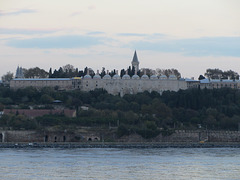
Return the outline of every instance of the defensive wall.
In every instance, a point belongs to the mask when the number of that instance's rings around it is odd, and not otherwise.
[[[97,131],[90,128],[84,128],[75,132],[61,131],[14,131],[6,130],[8,131],[0,130],[0,142],[15,142],[13,143],[22,142],[37,142],[41,143],[48,142],[82,142],[160,142],[177,143],[208,142],[231,142],[240,143],[240,131],[203,131],[197,130],[193,131],[185,130],[177,130],[173,133],[169,135],[164,135],[160,134],[156,137],[151,139],[143,139],[140,135],[136,134],[132,134],[129,136],[125,136],[118,138],[116,134],[116,130],[107,130]]]

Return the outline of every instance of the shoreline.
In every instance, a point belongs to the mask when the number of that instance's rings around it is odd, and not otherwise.
[[[183,143],[185,142],[179,143],[169,143],[165,142],[157,143],[138,143],[140,142],[133,143],[129,143],[123,142],[125,143],[113,142],[102,142],[94,143],[96,142],[90,143],[39,143],[29,143],[24,142],[20,143],[0,143],[0,149],[3,148],[119,148],[123,149],[138,148],[186,148],[240,148],[240,143],[224,142],[212,142],[206,143],[208,142],[202,143]]]

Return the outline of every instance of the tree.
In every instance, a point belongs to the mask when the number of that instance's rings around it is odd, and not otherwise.
[[[198,79],[198,80],[202,80],[206,78],[202,75],[200,75]]]
[[[146,71],[146,76],[147,74],[150,78],[151,75],[156,75],[156,70],[155,70],[148,68],[142,68],[140,71],[140,76],[142,76]]]
[[[10,82],[13,78],[13,73],[9,72],[6,73],[6,74],[2,76],[2,82],[5,84],[9,84]]]
[[[48,104],[52,103],[54,99],[50,96],[46,94],[43,94],[40,99],[40,101],[44,104]]]
[[[129,66],[129,68],[127,70],[129,76],[131,77],[133,75],[131,66]]]
[[[38,67],[34,67],[36,68],[25,69],[24,72],[24,77],[27,78],[47,78],[49,74],[49,73],[44,70],[45,69],[41,69]]]
[[[52,68],[50,68],[49,72],[49,76],[51,79],[52,75]]]
[[[224,71],[222,75],[223,77],[223,79],[229,79],[227,78],[234,79],[239,79],[239,74],[238,73],[231,70],[227,70],[229,71]]]
[[[73,65],[67,64],[61,68],[64,70],[62,71],[67,72],[65,73],[72,71],[70,72],[74,72],[76,70]]]
[[[126,73],[126,72],[123,68],[120,73],[120,77],[124,76]]]
[[[223,71],[219,69],[209,69],[211,68],[207,69],[205,74],[203,74],[209,78],[214,79],[229,79],[227,78],[234,79],[239,79],[239,74],[236,72],[231,70],[225,71]]]
[[[180,72],[176,69],[172,68],[173,69],[156,69],[156,71],[158,76],[165,75],[168,77],[171,75],[175,75],[178,79],[182,77],[181,76]]]
[[[64,76],[64,72],[61,66],[58,71],[58,78],[63,78]]]
[[[102,67],[102,70],[100,74],[98,74],[102,77],[106,75],[105,68],[106,67]]]

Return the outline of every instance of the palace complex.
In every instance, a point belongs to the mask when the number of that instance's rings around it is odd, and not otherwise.
[[[146,91],[150,92],[155,91],[161,94],[164,91],[177,91],[181,89],[184,90],[190,88],[220,88],[227,87],[231,88],[240,89],[240,80],[219,80],[205,79],[198,81],[198,80],[183,78],[178,78],[174,75],[169,75],[169,78],[165,75],[158,76],[154,75],[150,76],[146,75],[146,71],[141,77],[135,73],[131,78],[127,73],[121,77],[117,71],[114,76],[110,76],[108,70],[105,76],[101,77],[98,70],[93,77],[89,75],[89,69],[85,77],[61,78],[24,78],[22,71],[22,68],[18,68],[16,74],[16,78],[10,81],[10,88],[15,89],[28,87],[30,86],[38,88],[49,87],[56,88],[60,90],[71,90],[78,89],[82,91],[88,91],[93,90],[99,88],[105,89],[110,94],[123,96],[125,94],[134,94]],[[132,61],[132,66],[135,70],[136,73],[139,70],[139,62],[136,51],[135,52]]]

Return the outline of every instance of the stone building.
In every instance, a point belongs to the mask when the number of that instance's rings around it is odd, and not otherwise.
[[[72,78],[39,78],[41,79],[33,78],[16,78],[10,81],[10,88],[15,89],[30,87],[40,88],[47,87],[51,87],[60,90],[70,90],[73,88],[72,85]]]
[[[51,87],[60,90],[69,90],[78,89],[82,91],[88,91],[93,90],[99,88],[105,89],[110,94],[123,96],[125,94],[134,94],[146,91],[150,92],[155,91],[161,94],[164,91],[177,91],[181,89],[183,90],[191,88],[206,88],[210,89],[215,88],[221,88],[225,87],[234,88],[240,89],[240,80],[212,80],[206,79],[198,81],[198,80],[183,78],[177,79],[176,75],[171,75],[168,77],[165,75],[158,76],[154,75],[150,76],[146,75],[146,71],[141,77],[136,74],[139,69],[139,61],[135,50],[132,62],[132,66],[135,70],[135,73],[131,78],[127,73],[121,77],[118,74],[118,70],[113,77],[110,76],[108,70],[104,77],[99,76],[99,70],[93,77],[89,75],[89,69],[87,73],[84,77],[64,78],[58,78],[26,79],[22,78],[19,66],[17,71],[20,78],[13,79],[10,83],[10,88],[14,89],[23,88],[31,86],[37,88],[47,87]]]
[[[238,80],[222,79],[202,79],[204,80],[200,80],[200,88],[203,89],[205,88],[210,89],[228,88],[236,89],[240,89],[240,81]]]
[[[149,76],[145,73],[140,77],[136,74],[139,69],[139,61],[135,50],[132,62],[132,66],[135,70],[135,74],[131,78],[127,73],[122,77],[118,76],[118,71],[112,78],[107,71],[106,75],[102,79],[99,74],[99,70],[92,78],[89,74],[89,71],[84,77],[80,78],[81,77],[67,78],[45,78],[39,79],[33,78],[25,79],[21,77],[23,76],[18,76],[10,82],[10,88],[15,89],[29,87],[41,88],[44,87],[50,87],[55,88],[61,90],[69,90],[78,89],[84,91],[88,91],[93,90],[97,88],[101,88],[106,90],[109,94],[119,95],[123,96],[125,94],[135,94],[139,92],[149,91],[150,92],[155,91],[161,93],[167,90],[173,91],[177,91],[180,89],[186,89],[191,86],[193,82],[187,81],[184,79],[179,79],[174,75],[170,75],[169,77],[162,75],[159,77],[155,75]]]
[[[155,75],[153,75],[149,78],[146,74],[141,77],[140,77],[136,74],[131,77],[127,74],[126,74],[121,78],[118,74],[114,75],[111,79],[111,76],[107,74],[102,78],[97,74],[92,78],[91,76],[87,75],[82,79],[81,80],[81,84],[80,89],[83,91],[88,91],[93,90],[97,88],[101,88],[105,89],[108,93],[115,95],[121,94],[119,95],[123,96],[125,94],[135,94],[141,92],[148,91],[150,92],[155,91],[161,93],[164,91],[168,90],[173,91],[177,91],[180,89],[187,89],[187,83],[184,79],[180,80],[177,79],[176,76],[172,76],[168,78],[165,75],[158,77]]]

